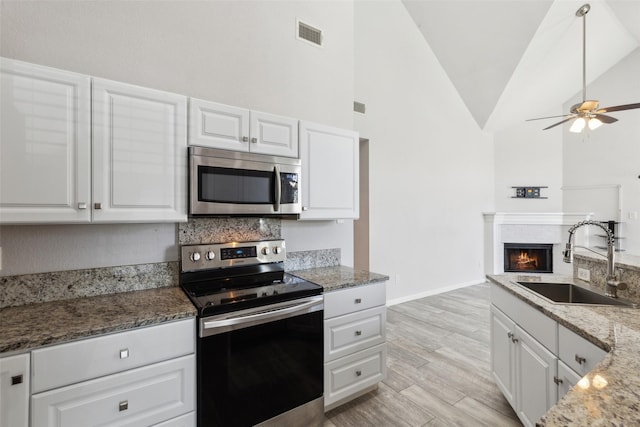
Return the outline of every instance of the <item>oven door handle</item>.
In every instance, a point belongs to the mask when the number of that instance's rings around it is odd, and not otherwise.
[[[234,330],[241,329],[262,324],[317,311],[324,309],[323,296],[315,296],[298,300],[285,302],[256,308],[233,313],[201,319],[201,327],[200,336],[203,337],[214,335]]]

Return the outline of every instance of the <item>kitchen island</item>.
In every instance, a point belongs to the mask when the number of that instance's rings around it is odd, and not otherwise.
[[[583,386],[578,385],[573,388],[537,422],[537,426],[579,426],[592,425],[620,426],[637,425],[640,421],[640,358],[640,309],[633,307],[555,304],[516,284],[515,281],[539,280],[539,276],[520,276],[515,274],[487,275],[490,282],[562,325],[608,353],[587,376]],[[554,283],[572,283],[588,287],[587,283],[573,278],[553,275],[544,275],[544,281]],[[597,375],[598,381],[592,381]]]

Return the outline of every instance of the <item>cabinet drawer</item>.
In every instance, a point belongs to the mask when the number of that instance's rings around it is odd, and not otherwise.
[[[152,427],[196,427],[195,412],[190,412],[190,413],[177,417],[167,421],[156,424]]]
[[[354,394],[383,380],[386,376],[386,344],[381,344],[376,346],[325,364],[324,381],[324,393],[325,406],[329,405]]]
[[[380,306],[374,308],[329,319],[324,322],[324,347],[325,351],[324,358],[325,362],[331,361],[343,356],[347,355],[384,342],[385,340],[386,310],[386,306]]]
[[[89,425],[116,425],[120,427],[131,426],[152,425],[192,411],[195,407],[195,355],[190,355],[175,359],[41,393],[32,396],[32,427],[85,427]]]
[[[150,364],[193,353],[195,345],[195,319],[189,319],[92,338],[36,350],[32,351],[32,389],[35,393]]]
[[[324,318],[327,319],[337,316],[371,308],[376,306],[385,305],[386,301],[385,290],[385,281],[377,283],[329,292],[324,295],[325,306],[324,311]]]
[[[554,354],[557,354],[557,322],[497,285],[491,284],[491,302],[517,324]]]
[[[605,356],[608,353],[600,348],[561,325],[559,325],[559,358],[580,376],[584,376],[596,366]]]

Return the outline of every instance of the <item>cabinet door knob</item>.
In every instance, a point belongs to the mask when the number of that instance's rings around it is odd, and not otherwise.
[[[11,379],[11,385],[18,385],[23,383],[23,376],[21,373],[20,375],[12,376]]]
[[[575,361],[580,364],[582,364],[586,362],[586,358],[582,357],[577,354],[575,356]]]
[[[246,136],[243,136],[242,138],[242,142],[248,142],[249,140],[250,139]]]
[[[128,401],[122,401],[120,402],[119,403],[119,410],[120,412],[124,411],[128,409]]]
[[[362,331],[358,330],[356,332],[355,330],[355,334],[356,336],[360,336],[362,335]]]
[[[257,143],[257,138],[253,137],[252,139],[251,137],[251,142],[253,143]]]
[[[356,298],[354,301],[355,304],[360,304],[362,302],[361,298]]]
[[[120,359],[125,359],[129,357],[129,352],[128,348],[125,348],[120,350]]]
[[[563,383],[563,380],[555,376],[554,376],[553,380],[556,385],[559,385]]]
[[[87,209],[87,203],[80,202],[79,204],[78,202],[78,209]]]
[[[101,203],[100,202],[96,202],[95,204],[94,202],[94,209],[98,210],[102,209]]]
[[[357,377],[361,376],[362,374],[361,370],[356,370],[355,374],[356,374]]]

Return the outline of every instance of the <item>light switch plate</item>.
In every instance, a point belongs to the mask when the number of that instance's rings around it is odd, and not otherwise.
[[[581,268],[578,268],[578,278],[585,281],[590,281],[590,270]]]

